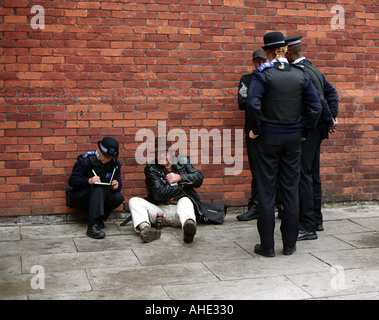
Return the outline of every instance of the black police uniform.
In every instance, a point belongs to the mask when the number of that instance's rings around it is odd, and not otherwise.
[[[251,196],[248,201],[248,207],[249,213],[245,213],[237,217],[237,219],[242,221],[245,220],[256,219],[257,217],[258,197],[258,193],[256,181],[255,171],[253,159],[254,146],[255,140],[249,138],[249,133],[252,129],[249,121],[247,115],[246,106],[248,94],[248,90],[250,86],[252,77],[252,73],[242,76],[239,83],[238,94],[238,105],[239,109],[245,111],[245,140],[249,164],[250,171],[252,176],[251,187]],[[280,213],[282,212],[282,206],[279,186],[277,185],[275,205]]]
[[[302,142],[301,173],[301,177],[299,186],[300,204],[300,213],[299,217],[300,225],[300,230],[309,234],[304,237],[307,239],[313,239],[317,238],[316,232],[316,228],[322,226],[321,200],[322,196],[320,173],[320,148],[322,140],[328,138],[328,128],[333,126],[333,118],[337,118],[338,108],[338,96],[337,92],[330,84],[322,73],[307,60],[304,59],[296,64],[304,66],[304,69],[312,79],[312,82],[317,90],[321,94],[321,99],[325,98],[327,103],[323,103],[323,109],[321,117],[315,130],[311,132],[307,140]]]
[[[299,209],[299,203],[298,186],[300,175],[301,136],[306,137],[316,124],[321,112],[321,104],[315,89],[309,77],[300,66],[292,66],[285,62],[277,62],[271,61],[263,64],[253,72],[252,80],[248,94],[247,108],[248,116],[254,134],[259,135],[255,140],[254,163],[256,170],[259,200],[258,205],[258,229],[261,241],[261,247],[274,249],[274,236],[275,218],[274,211],[275,185],[278,178],[282,194],[283,212],[281,227],[282,239],[284,248],[294,248],[297,240],[299,223],[298,219]]]
[[[124,202],[124,198],[120,191],[122,187],[120,168],[122,167],[118,160],[114,159],[105,164],[100,161],[97,151],[89,151],[83,155],[79,156],[73,168],[72,174],[69,179],[69,184],[73,189],[71,197],[71,205],[80,211],[88,212],[90,221],[89,227],[95,224],[101,224],[102,220],[106,220],[114,209],[115,209]],[[115,167],[116,169],[113,179],[118,181],[118,187],[116,190],[112,190],[107,186],[93,184],[91,186],[88,181],[94,175],[93,171],[100,177],[102,182],[109,182]]]

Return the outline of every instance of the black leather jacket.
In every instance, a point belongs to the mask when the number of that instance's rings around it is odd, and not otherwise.
[[[176,184],[170,185],[166,179],[166,175],[169,173],[164,166],[157,164],[157,162],[146,165],[144,172],[145,172],[145,181],[148,192],[146,200],[157,205],[161,204],[165,204],[172,199],[178,199],[185,196],[189,198],[194,205],[195,211],[198,215],[202,210],[200,200],[198,195],[194,189],[200,187],[203,181],[203,176],[201,172],[193,167],[190,163],[190,159],[185,156],[179,156],[171,167],[173,173],[180,174],[181,180]]]

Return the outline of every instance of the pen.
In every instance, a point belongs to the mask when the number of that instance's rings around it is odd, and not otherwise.
[[[96,176],[97,176],[96,172],[93,170],[92,171],[95,177]]]

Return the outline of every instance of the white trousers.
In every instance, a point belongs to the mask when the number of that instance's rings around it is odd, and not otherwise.
[[[189,198],[185,197],[180,198],[176,205],[157,205],[153,204],[142,198],[138,197],[134,197],[129,200],[129,207],[132,217],[135,231],[139,232],[138,226],[142,223],[146,223],[150,226],[155,225],[156,221],[157,213],[163,213],[164,215],[163,225],[166,226],[178,227],[182,227],[187,219],[193,219],[196,223],[196,218],[193,204]]]

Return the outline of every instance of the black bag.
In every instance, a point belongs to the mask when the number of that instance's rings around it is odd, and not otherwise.
[[[223,224],[225,215],[226,215],[226,211],[227,207],[223,204],[203,203],[201,203],[201,207],[202,207],[201,211],[198,217],[198,222],[200,222],[212,224]]]

